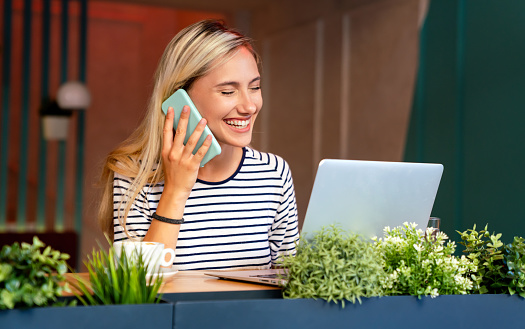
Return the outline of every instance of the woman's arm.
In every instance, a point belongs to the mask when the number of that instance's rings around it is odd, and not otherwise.
[[[196,181],[200,163],[211,145],[211,136],[207,136],[204,142],[194,156],[192,153],[203,131],[206,124],[206,120],[202,119],[197,126],[185,145],[183,144],[186,134],[187,125],[189,117],[189,107],[184,105],[175,134],[173,128],[174,113],[173,108],[169,108],[167,113],[163,131],[162,162],[165,177],[164,188],[156,212],[160,216],[172,219],[182,219],[186,202]],[[144,239],[146,241],[154,241],[163,243],[166,247],[175,249],[181,224],[172,224],[152,219],[151,225]]]

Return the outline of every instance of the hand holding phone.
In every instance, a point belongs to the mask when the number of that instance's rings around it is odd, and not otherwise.
[[[173,107],[175,116],[173,126],[175,130],[179,121],[182,110],[185,105],[189,106],[190,110],[190,115],[184,141],[185,146],[190,136],[193,132],[202,118],[190,97],[184,89],[179,89],[162,103],[162,111],[166,114],[169,107]],[[202,167],[215,156],[221,153],[221,148],[208,126],[206,125],[203,132],[192,152],[194,155],[204,142],[206,136],[211,135],[212,137],[212,141],[210,146],[200,165]]]

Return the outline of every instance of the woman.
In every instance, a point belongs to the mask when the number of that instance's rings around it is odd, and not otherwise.
[[[298,238],[297,212],[292,177],[287,163],[278,156],[253,150],[249,146],[255,121],[262,106],[258,56],[254,50],[250,39],[216,21],[202,21],[186,28],[176,35],[166,48],[156,73],[156,81],[145,120],[126,141],[108,156],[102,177],[105,189],[99,218],[104,231],[114,235],[114,240],[137,239],[160,242],[176,250],[175,268],[183,270],[212,269],[267,268],[274,264],[280,255],[295,252],[295,243]],[[183,142],[190,109],[185,105],[178,126],[173,129],[174,112],[171,107],[165,117],[161,109],[161,103],[179,88],[185,89],[204,118],[184,146]],[[200,162],[211,144],[211,135],[193,156],[192,150],[207,123],[223,151],[201,168]]]

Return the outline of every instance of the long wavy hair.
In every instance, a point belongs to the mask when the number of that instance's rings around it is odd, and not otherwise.
[[[177,90],[181,88],[189,90],[195,81],[217,67],[223,64],[233,57],[241,47],[246,47],[253,55],[258,66],[260,63],[260,58],[254,49],[252,40],[233,29],[227,28],[223,22],[214,20],[205,20],[186,27],[175,36],[166,47],[156,71],[154,88],[150,98],[145,118],[134,132],[112,152],[106,157],[101,176],[102,194],[98,217],[100,228],[109,236],[113,238],[115,218],[122,225],[128,237],[132,238],[126,228],[126,219],[134,201],[141,190],[148,184],[155,184],[164,180],[161,152],[163,134],[162,133],[165,117],[161,110],[161,103]],[[115,172],[131,178],[132,182],[130,187],[118,205],[113,203],[113,181]]]

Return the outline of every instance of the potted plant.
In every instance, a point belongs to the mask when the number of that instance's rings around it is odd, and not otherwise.
[[[381,283],[384,279],[384,272],[382,266],[380,254],[375,250],[370,242],[355,234],[345,234],[339,227],[331,226],[323,229],[315,234],[312,240],[301,239],[297,246],[295,256],[287,256],[282,259],[282,266],[287,269],[287,281],[283,291],[283,298],[319,298],[337,303],[339,300],[345,307],[345,301],[360,302],[362,297],[370,297],[384,295]]]
[[[455,243],[447,240],[447,236],[442,232],[426,235],[413,224],[406,223],[402,226],[391,229],[387,227],[384,231],[384,237],[366,240],[354,234],[346,234],[336,227],[326,228],[318,232],[311,241],[301,240],[297,247],[297,253],[295,257],[288,256],[283,259],[283,266],[288,269],[288,281],[283,291],[284,298],[322,298],[328,301],[342,301],[344,306],[344,301],[361,302],[361,297],[408,295],[422,296],[427,295],[434,297],[445,294],[467,294],[473,289],[473,283],[470,277],[477,266],[467,257],[457,257],[453,255],[455,251]]]
[[[72,306],[77,298],[85,306],[63,307],[33,307],[28,304],[26,308],[0,311],[0,323],[2,328],[74,328],[109,328],[113,329],[118,327],[137,328],[153,327],[159,329],[173,327],[173,304],[160,303],[160,298],[157,293],[162,282],[162,276],[147,279],[145,264],[140,260],[133,263],[124,256],[118,262],[114,262],[114,251],[111,246],[109,253],[103,250],[93,251],[92,256],[85,263],[90,271],[90,282],[82,280],[79,275],[71,274],[71,284],[77,297],[72,297],[62,298],[62,305]],[[60,276],[56,279],[63,283],[60,292],[67,288],[64,278],[65,262],[64,267],[60,267]]]
[[[92,255],[85,264],[87,268],[89,276],[89,283],[76,274],[76,282],[71,284],[78,292],[74,295],[85,305],[131,304],[147,304],[158,303],[162,300],[159,291],[162,284],[162,276],[152,276],[148,275],[148,268],[141,253],[137,252],[133,260],[123,251],[120,257],[116,256],[115,250],[112,246],[108,252],[102,249],[92,252]]]
[[[268,314],[271,319],[271,325],[280,328],[364,327],[369,328],[427,328],[434,329],[466,327],[521,327],[525,319],[525,299],[507,294],[472,295],[479,269],[486,261],[475,262],[473,256],[454,257],[455,245],[442,233],[426,235],[410,223],[401,227],[386,229],[384,237],[375,241],[362,239],[334,228],[323,229],[310,241],[300,240],[295,257],[285,257],[282,264],[290,270],[290,281],[283,288],[284,299],[236,300],[179,302],[175,304],[174,327],[179,328],[201,328],[212,327],[219,323],[222,327],[231,329],[248,327],[252,329],[266,328],[269,321],[253,321],[263,314]],[[521,238],[506,247],[509,256],[501,259],[506,266],[505,270],[513,268],[514,272],[508,276],[517,280],[512,290],[519,294],[525,247]],[[496,246],[494,238],[485,244],[488,248]],[[345,301],[356,302],[360,303],[342,303]]]
[[[375,238],[374,246],[382,256],[384,270],[386,274],[382,284],[386,296],[406,295],[423,296],[427,295],[434,297],[441,295],[462,294],[469,294],[473,288],[472,273],[476,268],[475,264],[465,256],[459,257],[453,256],[457,245],[452,241],[448,241],[448,236],[442,232],[434,234],[428,228],[426,234],[413,223],[404,223],[403,226],[393,228],[385,227],[383,238]]]
[[[508,294],[512,295],[517,294],[522,297],[525,297],[525,243],[523,238],[518,236],[514,237],[513,242],[505,245],[501,240],[502,234],[490,233],[487,226],[478,232],[475,224],[472,229],[469,229],[463,232],[458,232],[461,236],[462,241],[460,243],[465,246],[465,252],[468,258],[478,266],[470,272],[474,279],[473,293],[480,294]]]
[[[45,245],[35,236],[33,239],[33,244],[23,243],[16,243],[3,246],[0,252],[0,310],[19,308],[39,307],[57,305],[64,305],[63,301],[59,301],[59,297],[65,292],[69,291],[68,285],[65,282],[65,274],[67,270],[66,260],[69,259],[69,255],[51,249],[49,246],[44,249]]]

